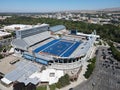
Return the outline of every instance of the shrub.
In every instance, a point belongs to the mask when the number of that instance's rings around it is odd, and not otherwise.
[[[65,86],[70,84],[70,79],[68,74],[66,74],[60,78],[58,82],[57,84],[56,82],[56,87],[59,88],[65,87]]]
[[[39,88],[38,86],[36,90],[47,90],[47,87],[45,86],[39,86]]]
[[[49,86],[50,88],[50,90],[55,90],[56,89],[56,85],[54,84],[53,84]]]
[[[89,65],[88,63],[87,70],[84,75],[86,77],[84,78],[89,78],[93,71],[95,67],[96,58],[94,56],[94,58],[87,61],[91,63]]]

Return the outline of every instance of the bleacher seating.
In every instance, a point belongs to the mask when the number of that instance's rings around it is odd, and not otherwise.
[[[31,36],[24,38],[22,39],[30,46],[43,40],[50,37],[50,35],[48,31],[41,33]]]

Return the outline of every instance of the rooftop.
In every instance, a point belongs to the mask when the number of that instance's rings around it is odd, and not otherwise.
[[[7,35],[11,35],[11,33],[5,32],[0,31],[0,37],[7,36]]]
[[[26,85],[31,82],[32,84],[32,81],[34,85],[34,79],[28,80],[29,75],[30,76],[37,71],[39,71],[39,67],[34,64],[31,62],[26,61],[22,61],[17,63],[16,62],[16,66],[17,68],[10,72],[6,74],[5,75],[3,79],[2,77],[2,81],[7,84],[11,84],[10,83],[15,81],[24,82],[25,84]]]
[[[50,27],[50,31],[56,32],[67,28],[63,25],[55,25],[57,26]]]
[[[5,29],[14,30],[16,29],[17,31],[17,28],[20,29],[32,28],[32,25],[28,25],[20,24],[12,24],[14,25],[5,26],[4,29],[7,30]]]

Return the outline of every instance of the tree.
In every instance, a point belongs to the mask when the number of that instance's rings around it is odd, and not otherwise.
[[[25,85],[26,84],[22,83],[16,82],[18,83],[14,83],[13,88],[13,90],[25,90]]]
[[[93,71],[95,67],[96,57],[93,58],[87,61],[91,64],[88,64],[87,69],[87,70],[84,75],[86,77],[84,78],[89,78]]]
[[[56,87],[59,88],[61,88],[65,86],[70,84],[70,79],[68,74],[66,74],[60,78],[58,82],[57,84],[56,82]]]
[[[26,90],[36,90],[36,86],[34,84],[30,83],[26,86]]]
[[[120,34],[120,27],[118,26],[117,26],[110,24],[101,25],[97,24],[91,24],[87,23],[84,21],[72,21],[68,20],[70,21],[65,20],[61,20],[50,18],[36,18],[21,16],[14,16],[11,18],[9,18],[2,21],[0,21],[0,23],[4,25],[19,24],[27,24],[34,25],[38,23],[46,23],[50,24],[50,26],[58,25],[61,24],[65,25],[68,30],[75,29],[76,29],[80,32],[87,33],[92,33],[93,30],[96,30],[97,31],[97,35],[98,33],[102,38],[110,40],[117,42],[119,42],[120,44],[120,38],[119,40]]]
[[[116,59],[119,61],[120,61],[120,53],[115,47],[111,41],[108,42],[108,43],[110,47],[110,51],[111,50],[114,57]]]

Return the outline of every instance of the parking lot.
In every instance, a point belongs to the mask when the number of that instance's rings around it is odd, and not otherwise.
[[[99,47],[97,54],[96,67],[93,72],[93,73],[89,79],[81,84],[74,88],[74,90],[120,90],[120,62],[119,62],[113,58],[113,57],[110,50],[106,47]]]

